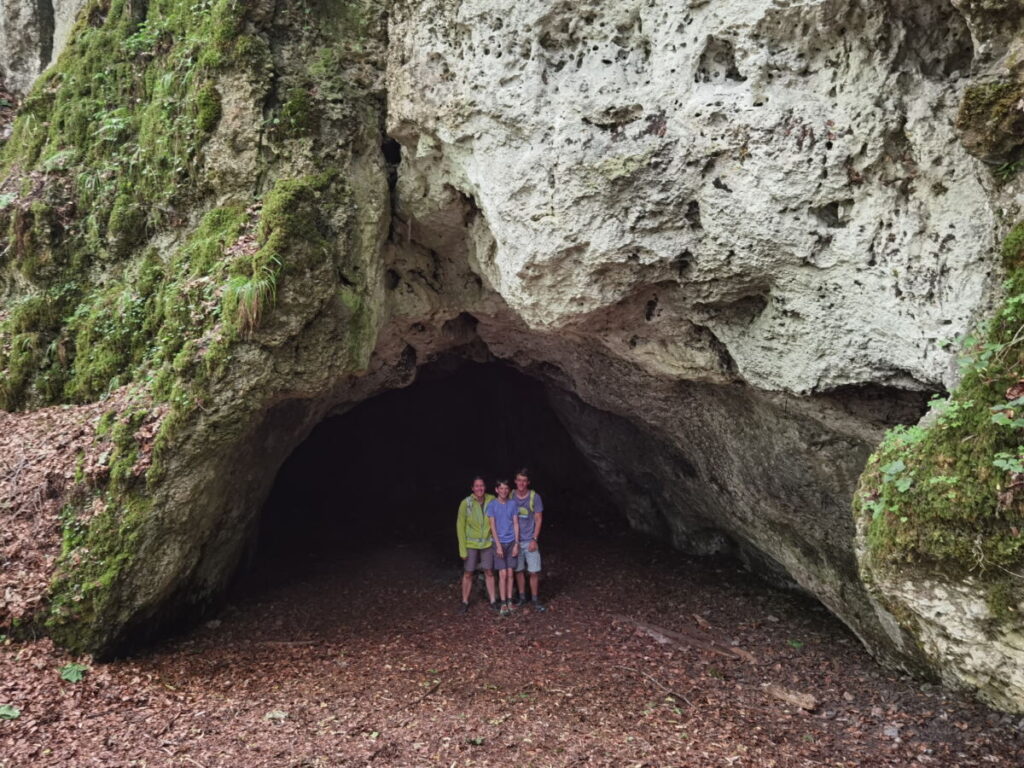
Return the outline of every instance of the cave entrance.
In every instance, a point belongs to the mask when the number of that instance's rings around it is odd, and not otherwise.
[[[487,477],[489,494],[497,477],[512,479],[517,467],[528,466],[533,487],[543,495],[545,507],[544,538],[556,544],[560,537],[598,535],[612,525],[625,529],[626,519],[608,512],[612,506],[593,467],[581,454],[550,405],[545,385],[508,365],[449,359],[422,367],[413,385],[373,397],[344,413],[324,419],[282,465],[261,516],[253,570],[301,572],[302,566],[398,545],[414,549],[440,563],[453,563],[457,550],[454,528],[456,510],[476,473]]]

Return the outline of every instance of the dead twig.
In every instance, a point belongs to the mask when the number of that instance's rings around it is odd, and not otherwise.
[[[639,674],[645,677],[656,686],[668,695],[680,701],[685,702],[688,706],[693,707],[693,703],[685,696],[673,690],[652,676],[645,672],[631,667],[619,665],[621,669],[628,670]]]
[[[687,645],[711,652],[724,657],[734,659],[739,658],[753,665],[757,663],[756,657],[748,651],[729,645],[710,636],[704,636],[693,631],[687,632],[679,632],[624,616],[616,615],[613,620],[632,624],[660,644],[666,644]]]
[[[408,703],[405,707],[409,708],[419,703],[438,690],[442,681],[438,680],[425,692],[420,696]]]

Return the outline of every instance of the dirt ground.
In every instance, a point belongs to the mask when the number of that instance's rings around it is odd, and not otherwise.
[[[976,702],[878,668],[837,620],[803,597],[773,590],[727,563],[688,559],[630,538],[545,545],[549,612],[518,611],[512,618],[497,618],[477,597],[468,616],[458,615],[457,564],[435,552],[399,547],[295,565],[268,562],[218,618],[133,659],[102,665],[79,659],[90,668],[79,682],[62,681],[58,671],[72,660],[45,641],[0,646],[0,703],[21,710],[16,719],[0,719],[0,766],[318,767],[323,766],[779,766],[1024,766],[1024,720],[990,711]],[[812,695],[810,712],[777,696]]]

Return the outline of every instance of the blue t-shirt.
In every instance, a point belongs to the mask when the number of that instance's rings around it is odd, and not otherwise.
[[[519,531],[519,541],[528,542],[534,538],[535,530],[535,513],[543,513],[543,505],[540,494],[529,490],[525,498],[519,498],[514,490],[509,499],[515,502],[518,509]],[[533,493],[533,513],[530,512],[530,493]]]
[[[498,498],[489,502],[486,512],[487,516],[494,519],[498,541],[503,544],[509,544],[515,541],[514,519],[516,514],[517,506],[511,498],[502,503]]]

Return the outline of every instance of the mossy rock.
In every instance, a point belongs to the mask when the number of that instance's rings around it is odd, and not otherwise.
[[[984,328],[965,344],[962,384],[948,397],[933,400],[933,417],[918,425],[892,429],[868,462],[853,504],[865,537],[862,559],[865,580],[909,579],[912,573],[926,581],[931,575],[940,580],[972,579],[988,596],[988,605],[997,623],[1019,622],[1020,584],[1007,580],[1007,575],[1024,572],[1024,312],[1024,222],[1013,229],[1003,241],[1002,256],[1007,273],[1004,302]]]
[[[961,134],[961,139],[968,152],[988,163],[1001,165],[1019,161],[1024,153],[1024,82],[1013,79],[1005,79],[972,86],[966,90],[958,115],[956,125]]]

